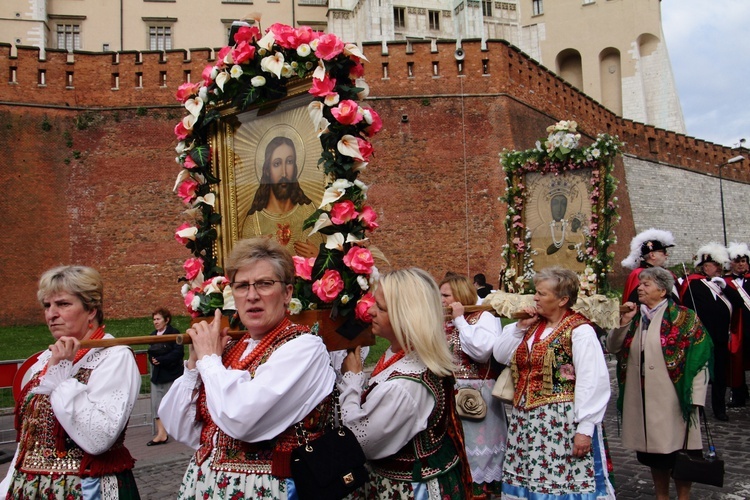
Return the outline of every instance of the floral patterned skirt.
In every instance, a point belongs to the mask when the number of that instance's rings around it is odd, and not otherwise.
[[[399,500],[403,499],[434,500],[461,500],[467,498],[461,480],[460,466],[456,466],[444,474],[426,481],[418,483],[392,480],[370,471],[370,477],[368,483],[347,497],[347,500]]]
[[[614,499],[614,490],[608,476],[606,455],[601,425],[596,426],[592,442],[592,453],[582,458],[572,457],[572,445],[577,425],[574,421],[573,403],[555,403],[528,410],[514,407],[510,420],[508,442],[503,469],[502,499],[513,500],[540,497],[547,499],[563,497],[567,500],[582,499]]]
[[[495,381],[490,379],[457,379],[456,388],[469,387],[480,390],[483,398],[487,405],[487,415],[482,421],[461,420],[464,433],[466,453],[471,470],[473,481],[480,484],[495,483],[498,489],[502,478],[502,472],[507,436],[507,422],[504,404],[492,396],[491,392]],[[490,487],[490,492],[495,491]]]
[[[75,500],[88,498],[83,491],[80,477],[75,475],[57,474],[44,475],[24,473],[16,470],[11,481],[6,498],[17,500],[29,500],[41,498],[52,500]],[[135,500],[140,499],[139,494],[132,470],[128,470],[121,473],[101,477],[98,481],[94,481],[93,489],[100,494],[102,499]]]
[[[213,458],[213,454],[199,466],[193,457],[189,463],[178,494],[178,499],[193,500],[206,498],[231,500],[262,499],[287,500],[288,485],[286,480],[269,474],[250,474],[233,472],[215,471],[210,466]]]

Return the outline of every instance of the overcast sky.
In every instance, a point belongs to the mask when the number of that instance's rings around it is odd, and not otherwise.
[[[745,147],[750,146],[750,35],[750,0],[662,0],[661,5],[664,32],[685,120],[688,135],[727,146],[736,146],[741,138],[747,139]]]

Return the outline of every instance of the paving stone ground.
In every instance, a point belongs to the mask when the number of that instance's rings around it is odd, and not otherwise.
[[[729,422],[719,422],[709,414],[709,422],[717,450],[725,461],[726,468],[724,488],[694,484],[691,498],[702,500],[731,500],[750,499],[750,407],[728,410]],[[165,445],[149,447],[145,446],[151,437],[151,428],[147,426],[135,426],[128,429],[126,444],[137,460],[134,474],[143,500],[154,500],[175,498],[184,472],[192,452],[189,448],[172,440]],[[610,362],[610,368],[613,384],[613,394],[604,420],[614,467],[618,499],[655,499],[649,469],[637,462],[634,452],[623,449],[618,431],[615,403],[614,362]],[[1,464],[0,474],[5,475],[9,464]],[[2,445],[0,449],[13,449],[8,445]],[[677,496],[672,488],[672,499]]]

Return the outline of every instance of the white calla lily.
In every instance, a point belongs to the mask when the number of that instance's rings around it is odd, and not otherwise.
[[[197,234],[198,228],[195,226],[191,226],[184,229],[177,231],[176,234],[178,237],[191,240],[195,240]]]
[[[203,100],[198,97],[194,97],[186,101],[184,105],[188,112],[195,117],[199,116],[204,104]]]
[[[257,43],[258,47],[265,50],[270,51],[275,41],[275,37],[272,31],[268,31]]]
[[[316,132],[318,139],[324,133],[328,132],[328,128],[330,124],[328,120],[324,118],[318,125],[318,127],[316,127]]]
[[[184,298],[190,290],[190,286],[186,283],[184,283],[181,288],[181,294]]]
[[[326,75],[326,70],[322,60],[319,60],[318,65],[314,71],[313,74],[313,78],[315,78],[319,80],[324,80]]]
[[[209,193],[204,196],[197,197],[192,206],[197,206],[201,203],[214,207],[215,205],[216,197],[214,193]]]
[[[327,205],[336,201],[342,197],[346,193],[346,189],[352,186],[353,184],[345,179],[338,179],[330,186],[325,190],[321,203],[319,207],[321,210]]]
[[[221,309],[228,310],[236,310],[236,306],[234,300],[233,294],[230,286],[226,286],[223,290],[223,297],[224,303]]]
[[[274,74],[277,78],[281,78],[281,74],[284,64],[284,57],[283,53],[279,52],[275,52],[274,54],[266,57],[261,60],[261,69],[267,72]]]
[[[366,82],[364,78],[358,78],[355,83],[356,87],[364,89],[357,94],[359,100],[365,100],[369,96],[370,90],[369,86]],[[369,122],[370,125],[372,123],[371,118]]]
[[[325,212],[320,215],[308,237],[316,233],[321,229],[325,227],[333,225],[333,223],[330,219],[329,215]]]
[[[323,103],[319,101],[315,100],[308,105],[308,112],[311,119],[315,128],[317,129],[319,124],[323,118]]]
[[[365,61],[370,62],[364,55],[356,44],[352,43],[346,43],[344,47],[344,54],[349,55],[353,55]]]
[[[346,134],[340,140],[337,145],[337,150],[343,155],[355,158],[361,158],[361,154],[358,143],[357,139],[354,135]]]
[[[334,233],[336,234],[326,236],[326,240],[325,247],[332,250],[343,250],[344,238],[343,233]]]
[[[295,73],[291,65],[287,63],[284,63],[282,67],[281,74],[282,77],[287,78],[293,77]]]
[[[348,243],[360,243],[364,242],[368,240],[368,238],[358,238],[352,234],[351,233],[347,235],[345,242]]]
[[[225,71],[221,71],[217,76],[215,80],[216,83],[219,88],[223,91],[224,89],[224,85],[231,77],[229,73]]]
[[[182,169],[179,173],[176,180],[173,188],[173,192],[176,192],[180,184],[190,177],[190,172],[186,169]]]
[[[183,127],[187,130],[192,130],[197,120],[197,116],[192,114],[189,114],[184,117],[183,117],[182,121]]]

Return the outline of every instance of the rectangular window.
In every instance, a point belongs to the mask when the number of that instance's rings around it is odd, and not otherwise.
[[[143,86],[143,74],[142,72],[139,72],[135,73],[135,84],[136,88],[142,88]]]
[[[18,83],[17,80],[17,67],[13,66],[11,68],[10,66],[9,77],[9,83],[14,83],[12,84]]]
[[[38,71],[38,85],[43,86],[47,85],[46,84],[46,70],[42,69],[41,69],[39,70]]]
[[[118,89],[119,87],[119,73],[112,73],[111,86],[112,89]]]
[[[192,82],[191,81],[191,70],[184,70],[183,82],[188,83]]]
[[[403,29],[406,27],[405,14],[405,7],[393,7],[394,15],[394,27],[397,29]]]
[[[387,79],[389,78],[388,73],[388,63],[382,63],[382,77],[383,79]]]
[[[414,77],[414,63],[412,62],[407,62],[407,76],[410,78]]]
[[[110,44],[106,43],[105,42],[102,46],[102,51],[105,52],[109,52],[110,50]]]
[[[429,21],[429,30],[440,30],[440,11],[433,11],[428,11]]]
[[[149,50],[172,50],[172,30],[171,26],[149,26]]]
[[[162,87],[166,87],[167,85],[167,72],[165,71],[160,71],[160,86]]]
[[[482,0],[482,12],[484,17],[492,17],[492,0]]]
[[[67,71],[66,74],[66,87],[69,88],[73,88],[73,79],[74,73],[71,71]]]
[[[80,37],[80,25],[66,24],[59,24],[56,26],[57,34],[57,49],[61,49],[70,51],[75,50],[81,50]]]
[[[532,0],[532,14],[536,16],[536,15],[540,15],[543,14],[543,0]]]
[[[489,75],[489,60],[487,59],[483,59],[482,62],[482,74],[485,75]]]
[[[591,4],[595,3],[595,0],[583,0],[583,5]]]

